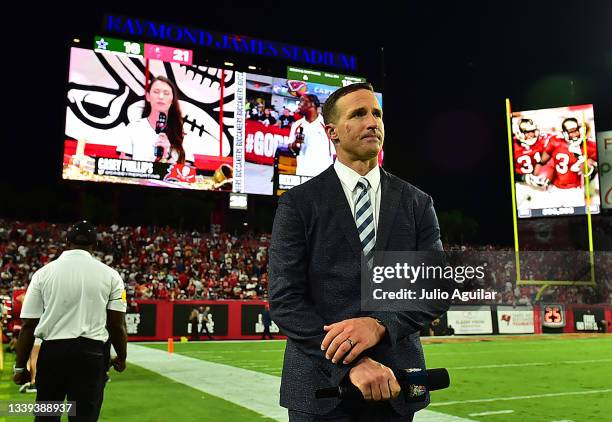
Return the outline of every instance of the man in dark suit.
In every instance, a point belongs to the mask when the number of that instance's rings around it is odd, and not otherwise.
[[[404,251],[441,250],[440,232],[431,197],[404,181],[379,168],[377,158],[383,145],[384,131],[381,108],[370,84],[355,84],[339,89],[329,97],[323,108],[327,134],[336,147],[337,161],[318,176],[286,193],[280,198],[274,223],[270,253],[270,301],[272,318],[288,337],[285,353],[279,404],[289,409],[290,422],[315,421],[411,421],[415,411],[425,407],[427,403],[406,403],[391,368],[426,368],[418,331],[438,315],[425,312],[365,312],[360,309],[361,258],[371,267],[374,251]],[[342,403],[337,399],[314,399],[315,389],[336,386],[349,380],[360,389],[366,401],[359,404]]]

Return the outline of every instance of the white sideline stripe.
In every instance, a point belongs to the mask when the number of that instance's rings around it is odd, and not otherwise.
[[[503,397],[492,398],[484,399],[480,399],[457,401],[453,401],[438,403],[433,403],[428,406],[432,407],[448,406],[451,405],[469,403],[477,403],[488,402],[503,401],[538,398],[551,397],[565,396],[572,395],[579,395],[596,394],[612,392],[612,389],[604,389],[602,390],[578,391],[574,392],[552,393],[525,396]]]
[[[591,363],[612,362],[612,359],[592,359],[590,360],[578,360],[568,361],[546,362],[536,362],[526,363],[506,364],[486,365],[472,366],[450,367],[446,369],[450,369],[455,370],[474,369],[497,368],[511,367],[534,366],[542,366],[558,364],[576,364]]]
[[[288,421],[287,411],[278,404],[278,400],[280,388],[280,378],[262,373],[188,357],[175,353],[170,354],[164,351],[128,343],[128,361],[185,385],[234,403],[278,421],[284,422]]]
[[[259,339],[254,340],[216,340],[211,344],[221,344],[244,343],[262,343],[285,342],[285,339],[275,339],[271,340],[267,339],[265,340]],[[136,344],[144,345],[151,344],[167,344],[167,341],[137,341],[129,343]],[[183,343],[179,341],[174,341],[174,344],[185,344],[200,345],[204,343],[209,343],[205,340],[203,341],[190,341]]]
[[[413,422],[471,422],[475,420],[446,414],[424,409],[416,413],[414,417]]]
[[[190,387],[233,403],[280,422],[288,422],[287,410],[278,404],[278,400],[280,388],[280,377],[226,365],[206,361],[181,355],[177,353],[170,354],[165,351],[142,346],[132,343],[128,343],[128,362],[135,364]],[[428,410],[423,410],[416,413],[414,422],[470,422],[471,420]]]
[[[489,411],[487,412],[473,413],[467,415],[471,417],[478,416],[496,415],[499,414],[509,414],[515,412],[512,410],[501,410],[499,411]]]

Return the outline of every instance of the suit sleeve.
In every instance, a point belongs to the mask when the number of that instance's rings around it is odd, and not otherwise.
[[[417,250],[422,251],[442,251],[443,249],[442,243],[440,237],[440,230],[437,218],[433,205],[433,201],[431,197],[427,196],[423,211],[419,221],[418,219],[416,228],[417,232]]]
[[[329,379],[331,385],[338,385],[350,369],[351,365],[334,364],[325,358],[320,346],[325,334],[323,328],[325,322],[317,312],[309,291],[307,242],[305,224],[291,201],[290,195],[286,194],[280,198],[273,226],[272,237],[270,249],[269,288],[270,311],[273,320],[282,330],[297,346]]]
[[[441,315],[445,313],[450,305],[450,300],[440,300],[438,301],[428,300],[416,311],[404,312],[375,312],[370,315],[381,321],[387,330],[387,338],[394,346],[396,342],[409,335],[417,332]],[[416,234],[417,238],[416,243],[418,251],[443,251],[438,220],[433,205],[433,199],[429,196],[425,196],[424,207],[415,206]],[[440,287],[445,290],[451,289],[453,285],[443,280],[439,280]]]

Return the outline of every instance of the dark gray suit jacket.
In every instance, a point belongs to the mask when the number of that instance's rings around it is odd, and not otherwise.
[[[288,191],[280,197],[274,223],[270,251],[269,280],[270,308],[273,320],[288,337],[285,353],[279,404],[290,409],[317,414],[327,414],[339,404],[338,399],[314,399],[315,389],[337,386],[347,375],[352,365],[334,364],[326,358],[320,346],[324,336],[323,325],[361,316],[374,316],[382,321],[387,331],[384,339],[365,354],[391,368],[425,368],[423,353],[419,338],[419,330],[437,316],[411,312],[378,312],[366,313],[360,310],[360,267],[363,254],[355,223],[339,179],[332,165],[327,170],[309,181]],[[431,197],[404,181],[381,169],[381,200],[375,250],[396,251],[442,250],[439,228]],[[391,404],[402,416],[425,407],[428,402],[416,404],[405,404],[403,394]]]

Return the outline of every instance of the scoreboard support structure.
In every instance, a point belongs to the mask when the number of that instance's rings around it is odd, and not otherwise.
[[[520,254],[518,228],[516,192],[515,186],[514,167],[512,129],[512,124],[511,120],[512,116],[510,98],[505,99],[507,127],[510,179],[512,202],[512,209],[515,255],[516,281],[517,285],[541,285],[542,287],[538,292],[537,297],[538,299],[547,287],[554,285],[579,285],[596,286],[594,252],[590,201],[589,177],[585,177],[585,188],[587,197],[586,206],[588,241],[590,268],[590,280],[579,281],[557,280],[523,280],[521,276],[520,265]],[[585,134],[582,144],[585,157],[586,155],[587,147]],[[588,174],[588,160],[585,160],[584,167],[585,174]],[[584,112],[583,113],[583,126],[585,121]]]

